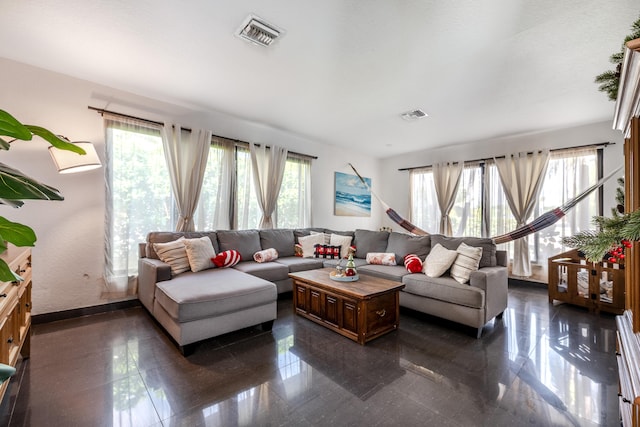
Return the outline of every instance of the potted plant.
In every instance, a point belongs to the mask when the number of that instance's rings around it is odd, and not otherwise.
[[[0,203],[13,207],[18,208],[24,204],[24,200],[32,199],[43,200],[65,200],[57,189],[42,183],[7,165],[0,162]],[[39,136],[55,147],[81,154],[86,154],[83,149],[70,142],[63,140],[47,129],[38,126],[23,124],[6,111],[0,110],[0,149],[9,150],[13,142],[18,140],[29,141],[35,136]],[[8,242],[18,246],[34,246],[36,241],[35,231],[26,225],[10,221],[0,215],[0,254],[6,252]],[[22,280],[19,275],[12,271],[4,260],[0,259],[0,281],[11,281]]]

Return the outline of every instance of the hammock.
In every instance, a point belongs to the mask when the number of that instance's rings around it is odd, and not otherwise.
[[[495,244],[505,243],[516,240],[542,230],[552,225],[565,216],[568,211],[594,191],[604,184],[608,180],[622,169],[622,165],[618,168],[578,195],[561,206],[547,212],[532,221],[513,231],[502,235],[491,238]],[[403,218],[387,204],[373,191],[351,163],[348,164],[350,166],[365,186],[371,193],[382,205],[390,219],[411,233],[418,235],[428,235],[430,234]]]

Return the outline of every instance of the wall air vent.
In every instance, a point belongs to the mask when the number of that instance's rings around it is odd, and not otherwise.
[[[401,117],[405,120],[409,121],[413,121],[421,118],[428,117],[428,116],[425,112],[420,109],[415,109],[401,114]]]
[[[236,33],[237,36],[258,45],[268,47],[284,32],[272,24],[267,23],[262,19],[254,15],[250,15],[245,20]]]

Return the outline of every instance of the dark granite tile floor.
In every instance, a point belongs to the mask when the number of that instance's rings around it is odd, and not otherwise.
[[[31,358],[22,362],[0,409],[0,425],[23,426],[399,426],[619,426],[615,345],[615,316],[605,314],[597,315],[569,305],[549,305],[544,286],[510,284],[509,307],[502,320],[487,324],[479,341],[472,329],[407,310],[401,310],[400,329],[361,346],[292,313],[291,297],[285,297],[278,302],[278,317],[270,334],[253,327],[200,343],[192,356],[184,358],[142,307],[33,326]]]

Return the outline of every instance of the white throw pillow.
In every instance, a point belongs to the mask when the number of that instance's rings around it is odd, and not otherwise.
[[[423,265],[423,272],[429,277],[440,277],[448,270],[456,259],[458,255],[457,251],[453,250],[448,250],[438,243],[432,248]]]
[[[306,258],[307,257],[314,257],[314,246],[317,244],[324,245],[324,236],[323,232],[318,234],[311,234],[308,236],[304,236],[298,237],[299,244],[301,245],[303,254],[302,256]]]
[[[351,245],[352,240],[352,236],[347,236],[335,234],[331,233],[329,245],[334,246],[341,246],[340,258],[346,258],[348,255],[349,249]]]
[[[483,250],[481,247],[474,247],[461,243],[457,249],[457,256],[451,268],[451,276],[459,283],[464,284],[468,282],[472,271],[477,271],[479,265]]]
[[[323,244],[329,245],[330,243],[330,238],[331,238],[330,234],[326,233],[319,232],[315,231],[310,231],[310,234],[319,234],[324,236],[324,240]]]
[[[186,239],[185,238],[184,243],[190,267],[193,272],[196,272],[207,269],[214,268],[215,266],[211,259],[216,256],[210,237],[204,236],[200,238]]]
[[[190,267],[184,243],[184,237],[177,239],[177,240],[165,243],[153,243],[154,249],[162,261],[170,265],[171,269],[172,275],[176,275],[188,271]]]

